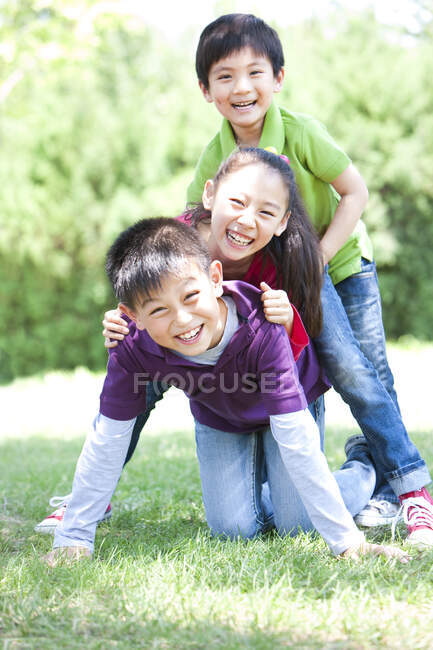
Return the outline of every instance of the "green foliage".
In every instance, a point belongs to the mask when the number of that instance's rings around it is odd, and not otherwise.
[[[53,4],[48,14],[19,8],[3,29],[7,50],[13,35],[23,29],[29,40],[25,48],[22,41],[14,52],[15,64],[22,77],[4,101],[0,171],[0,246],[2,262],[0,272],[4,313],[10,316],[0,326],[0,378],[6,380],[46,368],[77,366],[102,367],[105,357],[99,325],[103,311],[114,303],[103,269],[105,252],[119,231],[141,217],[181,212],[186,177],[191,175],[191,160],[198,157],[201,145],[194,135],[195,109],[188,113],[188,98],[193,92],[193,75],[187,75],[185,58],[173,67],[177,52],[159,47],[156,36],[148,29],[128,30],[125,23],[110,15],[92,23],[92,34],[83,40],[77,21],[67,20],[61,2]],[[179,86],[183,86],[185,102],[176,110]],[[13,73],[13,66],[5,66],[4,88]],[[47,51],[47,34],[53,39]]]
[[[193,66],[194,44],[188,33],[175,45],[111,3],[26,0],[2,4],[0,19],[0,87],[2,148],[0,158],[0,277],[4,318],[0,326],[0,376],[2,380],[52,367],[101,366],[105,359],[99,323],[102,313],[114,303],[103,273],[104,252],[121,229],[143,216],[172,215],[182,210],[187,183],[200,152],[220,123],[218,114],[204,102],[196,83]],[[432,244],[433,91],[431,87],[433,52],[430,21],[403,47],[395,30],[379,26],[368,12],[350,20],[340,13],[326,26],[313,21],[281,33],[286,53],[286,84],[280,103],[292,109],[310,113],[321,119],[351,156],[367,180],[371,196],[366,218],[373,239],[382,282],[385,320],[389,334],[396,337],[407,334],[429,339],[433,325]]]

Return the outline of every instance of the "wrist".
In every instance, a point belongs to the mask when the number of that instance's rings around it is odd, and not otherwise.
[[[332,251],[328,249],[322,240],[320,243],[320,250],[323,267],[330,263],[328,262],[332,259],[333,255]]]

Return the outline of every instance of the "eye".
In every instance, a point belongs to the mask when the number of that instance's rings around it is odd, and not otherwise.
[[[243,202],[239,199],[231,197],[229,200],[236,205],[243,206]]]
[[[157,307],[151,311],[150,314],[151,316],[156,315],[158,315],[163,312],[166,308],[162,307]]]
[[[158,316],[164,312],[167,311],[167,307],[155,307],[155,309],[152,309],[151,313],[150,311],[150,316]]]
[[[254,75],[258,75],[262,74],[262,70],[254,70],[249,74]]]
[[[217,76],[217,80],[226,80],[231,78],[231,75],[227,74],[220,74],[222,75]]]
[[[198,296],[199,292],[198,290],[190,292],[185,296],[185,300],[188,300],[196,296]]]
[[[264,215],[268,217],[272,217],[276,216],[274,214],[270,212],[265,210],[261,210],[260,213],[260,214]]]

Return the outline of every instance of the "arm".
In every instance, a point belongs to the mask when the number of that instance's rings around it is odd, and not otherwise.
[[[333,218],[321,240],[320,244],[323,256],[324,264],[328,263],[340,249],[344,244],[352,233],[362,214],[367,204],[368,198],[368,191],[365,182],[353,164],[350,164],[341,174],[330,183],[341,197]]]
[[[135,422],[135,418],[127,421],[113,420],[98,413],[93,424],[93,429],[88,436],[85,442],[77,464],[73,483],[72,496],[65,513],[63,524],[58,527],[55,532],[53,548],[66,547],[83,547],[92,552],[97,521],[101,518],[107,507],[119,479]]]
[[[324,454],[320,451],[319,437],[316,425],[309,411],[305,410],[292,413],[269,416],[272,433],[279,447],[282,459],[314,526],[324,538],[333,553],[337,555],[352,547],[360,545],[364,540],[364,535],[358,530],[345,506],[335,479],[329,469]]]
[[[363,554],[383,555],[388,558],[397,558],[404,564],[411,558],[399,548],[368,543],[356,526],[344,503],[336,481],[329,469],[326,459],[320,448],[317,427],[309,411],[305,410],[286,414],[269,416],[272,433],[279,447],[283,462],[296,488],[313,524],[323,537],[334,554],[347,558],[357,560]]]

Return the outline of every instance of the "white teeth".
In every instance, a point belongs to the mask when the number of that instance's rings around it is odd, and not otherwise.
[[[248,245],[252,241],[249,237],[248,239],[244,237],[237,233],[228,231],[227,234],[229,238],[233,240],[237,243],[241,245]]]
[[[244,107],[248,106],[253,105],[255,100],[251,100],[253,101],[243,102],[237,102],[233,104],[234,106],[239,107]]]
[[[197,327],[184,334],[178,336],[183,340],[188,340],[193,338],[197,335],[200,330],[201,326]]]

